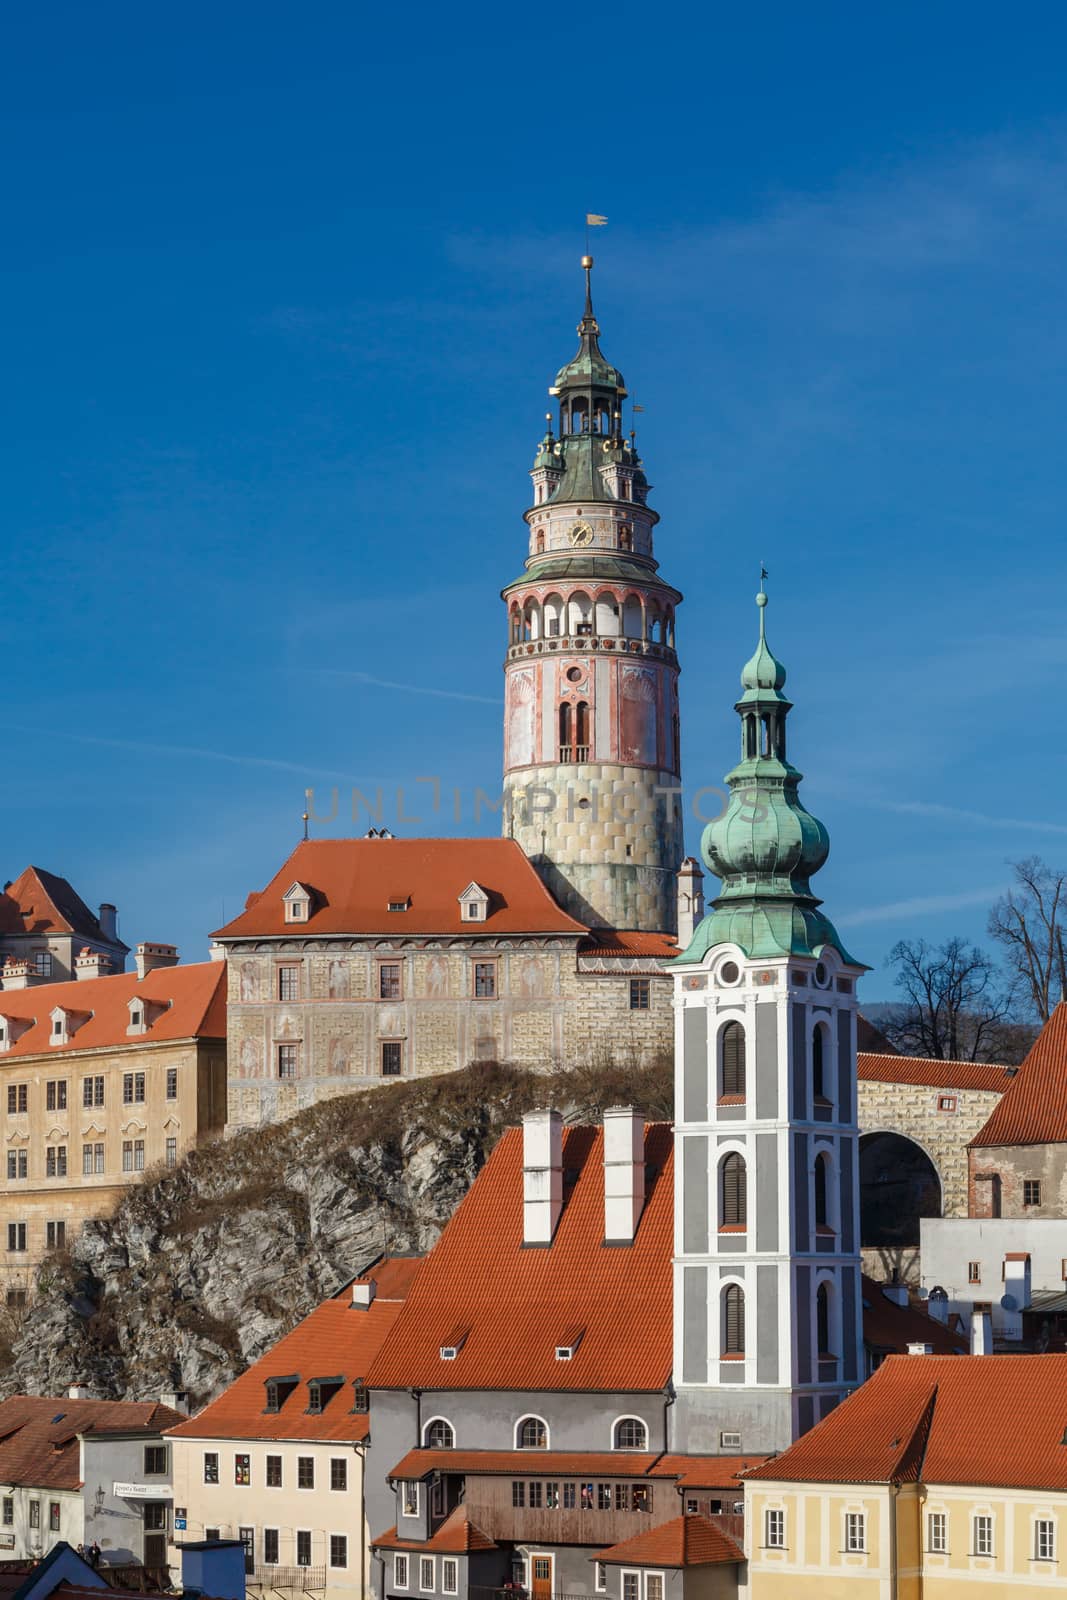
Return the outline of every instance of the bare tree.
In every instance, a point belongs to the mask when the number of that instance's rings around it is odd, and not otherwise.
[[[899,942],[889,955],[903,999],[881,1025],[890,1042],[905,1053],[937,1059],[972,1060],[1004,1059],[1013,1001],[1011,989],[1003,985],[994,962],[981,950],[954,936],[939,947],[932,947],[924,940]]]
[[[1007,969],[1041,1021],[1047,1021],[1057,1002],[1067,994],[1064,950],[1063,923],[1067,918],[1067,873],[1049,866],[1036,856],[1012,863],[1016,883],[990,910],[988,933],[1004,950]]]

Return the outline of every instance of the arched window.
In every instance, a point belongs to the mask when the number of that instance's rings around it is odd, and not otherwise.
[[[455,1432],[453,1427],[445,1418],[434,1418],[424,1428],[424,1444],[426,1448],[437,1449],[453,1449],[455,1445]]]
[[[633,536],[632,531],[628,526],[624,525],[619,528],[618,539],[619,548],[624,551],[632,551],[633,547]]]
[[[572,710],[569,702],[562,702],[559,708],[559,731],[560,761],[570,761],[572,757]]]
[[[646,1425],[641,1419],[633,1417],[621,1418],[615,1425],[613,1437],[613,1448],[619,1450],[648,1450],[648,1437]]]
[[[750,714],[744,718],[744,754],[746,759],[754,759],[757,754],[757,726],[755,716]]]
[[[723,1355],[743,1355],[745,1350],[745,1298],[743,1289],[735,1284],[730,1284],[722,1293],[722,1324],[721,1347]]]
[[[816,1227],[828,1227],[828,1183],[827,1162],[825,1156],[820,1155],[816,1158],[814,1170],[814,1198],[815,1220]]]
[[[815,1028],[812,1038],[812,1079],[813,1095],[816,1101],[827,1100],[825,1084],[825,1028],[821,1024]]]
[[[723,1029],[721,1036],[721,1087],[720,1092],[722,1096],[745,1096],[746,1059],[745,1036],[742,1024],[737,1021],[729,1021]]]
[[[589,704],[584,701],[578,701],[575,710],[575,730],[576,760],[583,761],[589,758]]]
[[[538,530],[536,538],[536,553],[542,553],[545,551],[545,535],[543,530]]]
[[[726,1226],[746,1225],[746,1165],[742,1156],[735,1152],[727,1155],[721,1164],[721,1225]]]
[[[522,1419],[516,1427],[516,1447],[522,1449],[547,1449],[548,1443],[548,1433],[546,1425],[542,1419],[534,1416],[529,1416]]]
[[[830,1325],[830,1302],[828,1286],[824,1283],[819,1285],[816,1298],[817,1348],[819,1356],[828,1356],[831,1352]]]

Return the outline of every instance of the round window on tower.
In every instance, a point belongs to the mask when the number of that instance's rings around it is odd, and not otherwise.
[[[721,983],[728,985],[732,985],[738,982],[740,975],[738,964],[732,961],[728,961],[723,964],[719,970],[719,978]]]
[[[570,683],[576,683],[580,681],[583,675],[580,668],[573,666],[566,670],[566,677]]]
[[[815,972],[815,980],[817,985],[821,987],[826,987],[829,980],[829,975],[826,967],[823,963],[819,963],[816,967]]]

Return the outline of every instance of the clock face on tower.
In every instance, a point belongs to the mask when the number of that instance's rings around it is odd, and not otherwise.
[[[593,530],[586,522],[578,522],[571,528],[569,537],[571,545],[576,548],[588,546],[593,541]]]

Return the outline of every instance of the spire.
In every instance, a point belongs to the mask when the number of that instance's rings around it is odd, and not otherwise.
[[[726,778],[731,794],[725,813],[704,830],[701,847],[702,860],[723,883],[709,914],[699,926],[682,961],[699,961],[715,944],[734,943],[755,959],[790,954],[817,956],[822,946],[832,945],[849,964],[859,965],[847,952],[831,922],[818,909],[821,903],[811,892],[810,879],[824,864],[829,853],[829,837],[824,825],[804,809],[797,792],[803,775],[786,759],[786,721],[792,705],[783,692],[787,672],[771,651],[766,638],[766,573],[761,570],[758,644],[741,675],[742,695],[735,705],[742,724],[742,759]]]
[[[577,329],[581,343],[576,356],[560,370],[556,377],[552,393],[580,391],[608,391],[611,397],[610,408],[614,410],[626,393],[623,375],[607,361],[599,347],[599,325],[594,314],[591,287],[591,277],[594,261],[591,255],[582,256],[582,266],[585,272],[586,288],[584,311]]]
[[[594,337],[599,331],[593,310],[591,290],[591,274],[594,263],[594,259],[590,254],[582,257],[582,265],[585,271],[586,279],[586,297],[584,314],[578,329],[579,334],[584,336],[587,332],[591,332]]]

